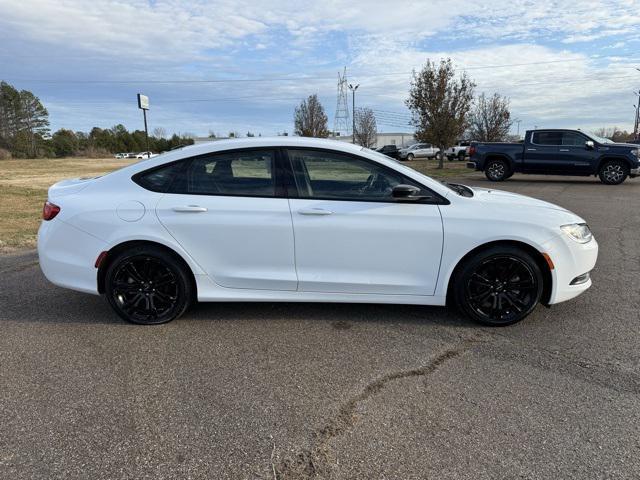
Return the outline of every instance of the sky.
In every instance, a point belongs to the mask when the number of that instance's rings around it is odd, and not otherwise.
[[[337,99],[337,74],[346,66],[348,82],[360,85],[356,95],[357,107],[370,107],[376,112],[379,132],[411,131],[405,104],[413,70],[421,68],[428,59],[451,58],[458,73],[466,72],[476,83],[476,94],[496,92],[509,98],[512,116],[520,120],[512,130],[545,127],[596,129],[603,126],[633,130],[635,95],[640,86],[640,0],[464,0],[380,1],[334,0],[295,2],[276,0],[191,1],[179,0],[0,0],[0,79],[37,94],[49,111],[52,131],[61,128],[88,131],[94,126],[105,128],[121,123],[130,129],[143,128],[141,112],[137,109],[136,95],[139,91],[150,97],[149,128],[205,136],[211,132],[225,136],[231,131],[269,135],[292,131],[294,106],[310,94],[318,93],[333,128]]]

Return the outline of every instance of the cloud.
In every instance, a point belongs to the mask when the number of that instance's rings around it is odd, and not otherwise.
[[[230,129],[245,130],[244,125],[280,130],[291,121],[292,105],[310,93],[319,93],[331,118],[335,104],[337,69],[348,64],[350,78],[363,83],[358,93],[358,103],[384,110],[403,111],[412,68],[419,68],[427,58],[451,57],[459,69],[465,69],[478,83],[478,91],[499,92],[510,97],[514,114],[532,123],[629,122],[630,95],[638,79],[626,54],[640,47],[640,5],[637,0],[435,0],[366,1],[342,0],[306,1],[302,7],[283,0],[154,1],[89,0],[0,0],[0,61],[7,79],[16,79],[21,88],[32,88],[49,102],[54,126],[72,122],[75,129],[91,125],[92,115],[105,122],[137,118],[128,103],[140,88],[151,95],[155,113],[165,126],[206,133],[205,124],[228,125]],[[83,79],[87,80],[242,79],[289,76],[305,80],[225,83],[49,84],[41,80]],[[597,57],[613,51],[621,58]],[[90,102],[106,102],[93,110]]]

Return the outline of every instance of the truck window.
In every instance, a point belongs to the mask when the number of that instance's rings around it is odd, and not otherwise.
[[[584,136],[578,133],[574,132],[562,132],[562,146],[580,146],[584,147],[587,140]]]
[[[539,145],[552,145],[550,146],[558,145],[562,145],[562,132],[558,131],[537,131],[533,133],[532,142]]]

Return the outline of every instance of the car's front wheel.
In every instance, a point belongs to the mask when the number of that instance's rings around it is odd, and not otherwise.
[[[533,258],[526,252],[516,247],[508,246],[496,246],[480,252],[464,263],[458,271],[454,279],[453,292],[456,303],[463,313],[476,321],[489,326],[504,326],[513,324],[522,320],[532,312],[540,301],[543,289],[542,272]]]
[[[602,183],[609,185],[617,185],[624,182],[629,174],[629,169],[625,162],[618,160],[610,160],[603,164],[599,172],[599,177]]]
[[[413,161],[414,159],[414,154],[410,153],[409,153],[406,158],[408,162],[409,161]]]
[[[189,306],[194,295],[194,288],[186,267],[180,259],[160,248],[149,246],[139,246],[120,253],[110,261],[105,277],[105,292],[108,302],[120,317],[132,323],[149,325],[166,323],[182,315]]]

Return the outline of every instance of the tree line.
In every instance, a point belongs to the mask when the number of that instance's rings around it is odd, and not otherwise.
[[[145,132],[141,130],[128,131],[122,123],[106,129],[95,127],[88,132],[76,131],[62,128],[50,135],[49,113],[38,97],[28,90],[19,90],[3,80],[0,84],[0,158],[12,158],[64,157],[74,155],[94,157],[102,157],[120,152],[138,152],[147,150]],[[174,134],[167,138],[164,128],[157,128],[149,138],[149,149],[154,152],[161,152],[183,145],[193,144],[191,136]]]

